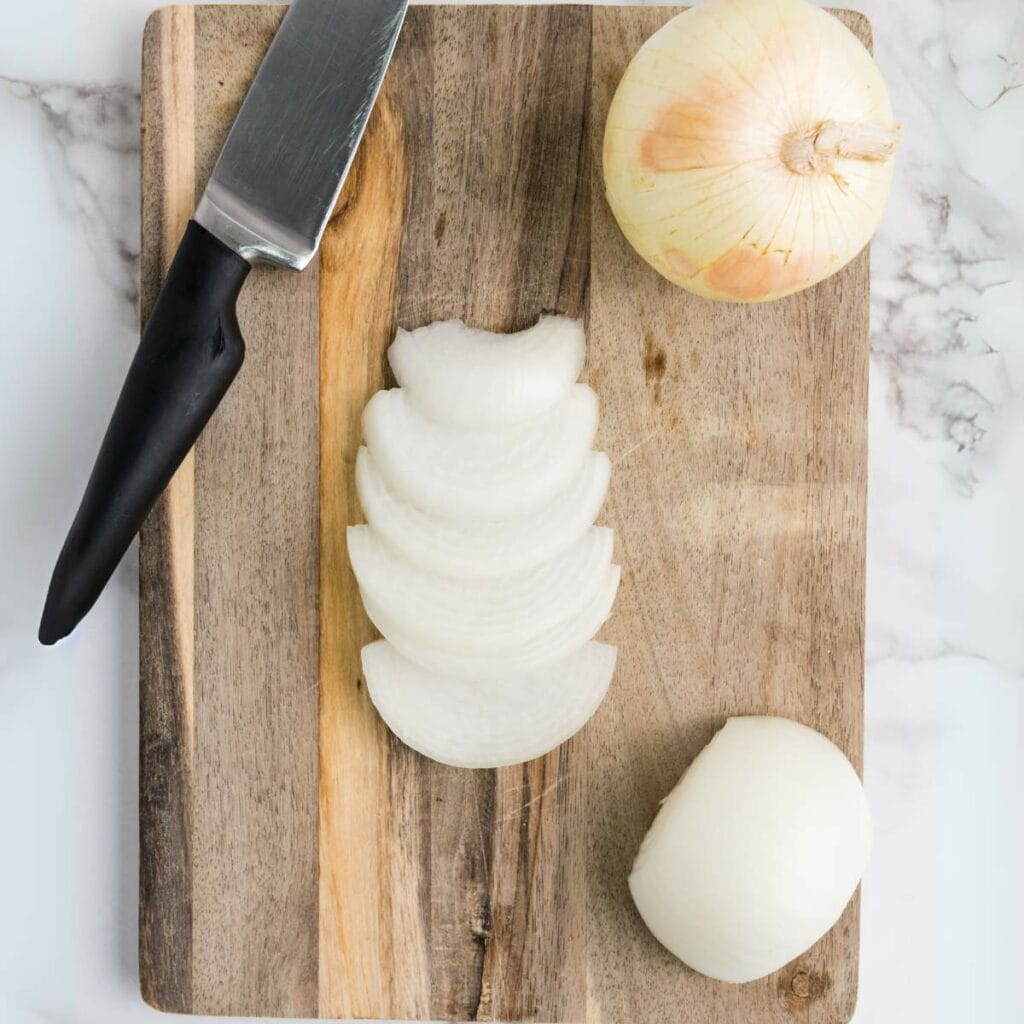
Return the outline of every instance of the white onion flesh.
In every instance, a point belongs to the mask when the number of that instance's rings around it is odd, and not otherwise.
[[[389,489],[366,448],[360,448],[356,464],[356,482],[360,504],[370,526],[393,550],[413,564],[431,572],[468,580],[484,579],[523,572],[555,557],[579,539],[594,522],[607,495],[611,464],[604,453],[591,453],[572,483],[534,514],[493,522],[446,518],[422,512],[400,499]]]
[[[544,668],[493,680],[462,680],[432,673],[410,662],[385,641],[378,641],[362,649],[362,663],[370,698],[386,724],[407,745],[434,760],[457,767],[490,768],[523,762],[545,754],[577,732],[596,710],[605,695],[614,670],[617,649],[604,644],[590,642],[566,658]]]
[[[356,486],[367,525],[348,528],[349,557],[366,613],[385,639],[362,648],[363,663],[370,699],[396,736],[428,757],[456,767],[489,768],[522,762],[547,753],[582,727],[603,698],[614,670],[616,649],[591,641],[610,613],[622,572],[613,557],[613,531],[593,526],[609,488],[610,462],[605,454],[591,452],[597,425],[597,397],[589,387],[575,383],[585,360],[582,324],[560,317],[542,317],[534,327],[515,335],[497,335],[450,321],[398,334],[388,354],[400,387],[373,395],[362,415],[365,446],[356,455]]]
[[[455,518],[501,520],[536,512],[567,487],[583,468],[597,428],[597,399],[591,388],[576,383],[550,410],[517,425],[497,430],[468,431],[441,425],[424,417],[408,400],[404,388],[377,392],[369,402],[363,416],[364,437],[375,464],[391,491],[422,511]]]
[[[581,322],[561,316],[544,316],[531,328],[509,336],[471,328],[460,321],[437,322],[410,332],[400,329],[387,355],[398,382],[408,393],[409,400],[427,418],[443,424],[472,429],[505,426],[526,420],[553,407],[566,393],[581,373],[585,352],[584,334]]]
[[[770,974],[807,950],[835,924],[853,894],[866,866],[871,844],[870,818],[862,785],[852,765],[833,743],[813,729],[779,717],[731,718],[695,760],[663,804],[640,849],[629,882],[635,904],[654,936],[680,959],[699,972],[727,982],[747,982]]]
[[[621,575],[620,567],[613,564],[607,572],[601,588],[591,603],[574,617],[557,624],[525,643],[503,647],[493,647],[485,651],[455,651],[438,646],[411,633],[368,593],[361,591],[364,607],[370,620],[383,636],[409,660],[429,671],[461,679],[498,679],[545,667],[572,654],[594,636],[607,619],[613,605]]]
[[[348,528],[349,557],[361,591],[386,611],[403,633],[446,650],[477,653],[523,645],[583,612],[602,592],[611,563],[614,539],[610,529],[593,527],[562,553],[527,572],[485,581],[459,580],[421,570],[393,551],[368,526],[357,526]]]

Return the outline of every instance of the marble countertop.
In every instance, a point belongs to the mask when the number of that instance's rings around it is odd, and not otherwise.
[[[1016,979],[1024,959],[1024,796],[1024,540],[1024,108],[1024,6],[1017,0],[860,0],[875,28],[876,51],[905,131],[894,193],[873,249],[868,571],[866,783],[876,823],[876,850],[863,886],[862,968],[857,1024],[1015,1024],[1024,1019],[1024,990]],[[93,613],[67,644],[45,651],[33,639],[48,576],[137,340],[139,50],[142,26],[153,0],[9,0],[0,41],[0,180],[7,242],[0,257],[1,352],[0,537],[0,801],[7,824],[0,848],[0,1019],[10,1024],[133,1024],[157,1019],[138,997],[136,976],[137,794],[137,590],[135,554],[127,557]]]

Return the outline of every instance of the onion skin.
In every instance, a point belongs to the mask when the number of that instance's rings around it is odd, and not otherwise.
[[[841,269],[863,249],[878,226],[890,189],[898,130],[881,73],[863,45],[834,16],[804,0],[709,0],[674,17],[644,44],[625,72],[609,110],[604,139],[604,177],[609,205],[627,240],[642,257],[668,280],[703,297],[736,302],[768,301],[805,289]]]

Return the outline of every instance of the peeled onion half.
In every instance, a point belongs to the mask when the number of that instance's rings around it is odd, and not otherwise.
[[[833,743],[813,729],[779,717],[731,718],[693,762],[663,804],[640,849],[628,883],[637,907],[653,936],[690,967],[715,979],[745,983],[777,970],[809,948],[835,924],[856,889],[866,865],[872,840],[869,813],[861,782],[848,760]]]
[[[604,139],[603,169],[608,201],[621,229],[635,250],[667,279],[704,297],[744,302],[773,299],[806,288],[840,269],[864,248],[877,227],[890,190],[898,132],[883,76],[866,48],[837,18],[806,0],[708,0],[672,18],[642,46],[626,70],[609,110]]]
[[[524,422],[499,429],[469,430],[446,426],[424,417],[409,401],[403,388],[375,393],[364,411],[363,426],[367,447],[380,474],[391,491],[420,510],[454,518],[500,520],[536,512],[567,487],[581,470],[593,443],[598,416],[596,395],[588,386],[575,384],[547,411]]]
[[[383,640],[362,649],[362,663],[370,697],[387,726],[405,743],[434,760],[457,767],[490,768],[523,762],[543,755],[576,733],[597,709],[607,691],[615,667],[616,649],[601,643],[588,643],[568,657],[544,668],[491,680],[462,680],[432,673],[410,662]]]
[[[595,521],[609,488],[610,462],[604,453],[589,453],[581,470],[567,487],[534,514],[497,521],[478,521],[441,517],[420,511],[392,493],[380,474],[366,448],[360,448],[356,464],[356,481],[360,504],[370,526],[391,547],[411,563],[432,572],[470,580],[486,579],[526,571],[559,554],[583,535]]]
[[[407,391],[410,401],[428,418],[447,425],[470,428],[508,426],[544,412],[561,399],[578,378],[583,366],[586,345],[581,322],[562,316],[542,316],[534,326],[515,334],[498,334],[468,327],[460,321],[437,322],[410,332],[399,329],[387,355],[398,382]]]

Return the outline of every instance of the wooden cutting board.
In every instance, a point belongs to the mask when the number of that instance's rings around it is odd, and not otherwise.
[[[715,982],[687,970],[656,943],[633,910],[625,883],[631,860],[660,800],[729,714],[779,713],[821,729],[861,767],[868,299],[868,256],[801,296],[755,307],[709,303],[668,285],[628,249],[602,198],[600,152],[605,113],[622,70],[639,45],[678,8],[413,7],[359,155],[315,263],[301,275],[258,268],[245,288],[239,312],[249,352],[237,382],[143,529],[141,549],[141,973],[144,998],[164,1010],[211,1014],[657,1024],[849,1020],[856,1000],[858,901],[824,940],[775,976],[740,987]],[[525,328],[544,310],[587,318],[588,378],[602,400],[599,442],[615,466],[603,522],[615,527],[624,585],[602,638],[621,647],[611,695],[585,731],[560,749],[526,766],[477,773],[436,765],[403,748],[375,717],[360,676],[358,649],[375,635],[362,612],[345,556],[344,526],[359,519],[352,476],[363,403],[388,380],[383,353],[395,330],[454,316],[495,331]],[[145,29],[143,92],[143,316],[153,304],[159,280],[284,8],[267,6],[164,7]],[[837,15],[867,41],[866,20],[843,11]]]

